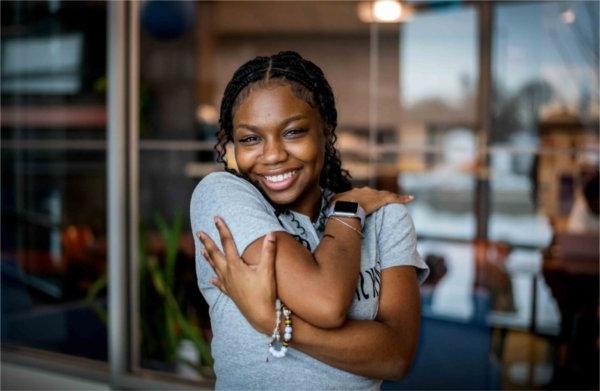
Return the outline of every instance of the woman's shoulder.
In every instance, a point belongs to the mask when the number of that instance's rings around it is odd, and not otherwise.
[[[192,204],[196,201],[203,201],[212,200],[216,201],[221,200],[226,202],[231,201],[238,201],[243,198],[251,198],[259,200],[261,203],[266,202],[260,192],[248,181],[231,173],[223,171],[209,173],[197,184],[192,195]]]
[[[212,194],[223,191],[228,192],[245,189],[252,192],[257,191],[251,183],[244,179],[226,171],[219,171],[217,172],[213,172],[205,176],[197,185],[193,193],[207,193]]]
[[[391,233],[406,232],[414,231],[414,224],[408,209],[405,204],[394,203],[385,205],[374,212],[372,222],[378,237],[382,235],[386,235]]]
[[[218,171],[207,174],[199,183],[198,186],[207,187],[216,187],[236,185],[251,185],[248,181],[232,173],[225,171]]]
[[[391,224],[396,224],[400,222],[412,222],[408,208],[404,204],[396,203],[391,203],[385,205],[376,211],[375,214],[377,216],[377,220],[382,223]]]

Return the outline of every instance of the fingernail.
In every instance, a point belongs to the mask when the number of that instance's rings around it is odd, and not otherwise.
[[[415,199],[414,198],[414,196],[412,195],[408,195],[408,198],[411,200]]]
[[[215,224],[218,224],[219,223],[219,219],[218,216],[214,216],[214,217],[213,219]]]
[[[202,240],[203,240],[205,236],[204,232],[201,231],[197,233],[197,236]]]
[[[273,232],[269,232],[267,235],[267,240],[271,242],[275,242],[275,236]]]

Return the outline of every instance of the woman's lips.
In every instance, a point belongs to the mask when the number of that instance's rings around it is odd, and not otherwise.
[[[298,176],[298,170],[293,170],[283,174],[277,175],[261,175],[261,181],[267,189],[275,191],[279,191],[284,190],[292,186],[296,180]]]

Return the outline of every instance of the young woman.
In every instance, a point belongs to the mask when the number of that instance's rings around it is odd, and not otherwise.
[[[426,278],[427,268],[417,253],[414,227],[403,203],[409,199],[389,192],[365,188],[353,189],[335,148],[337,117],[333,93],[320,68],[294,52],[283,52],[269,57],[258,57],[240,66],[227,86],[221,103],[219,141],[215,148],[228,171],[207,175],[195,189],[190,205],[192,229],[199,234],[196,243],[197,272],[200,290],[209,305],[213,333],[212,350],[218,389],[288,388],[293,389],[378,389],[382,379],[400,379],[409,368],[416,348],[420,316],[418,283]],[[280,334],[288,348],[269,349],[270,336]],[[292,312],[288,319],[275,309],[280,300]],[[233,157],[226,153],[227,144],[233,145]]]

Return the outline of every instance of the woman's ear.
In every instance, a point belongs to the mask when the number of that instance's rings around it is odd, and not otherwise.
[[[230,141],[225,144],[225,148],[226,152],[225,151],[224,161],[225,159],[227,169],[236,170],[234,171],[239,172],[237,164],[235,157],[234,144]]]

